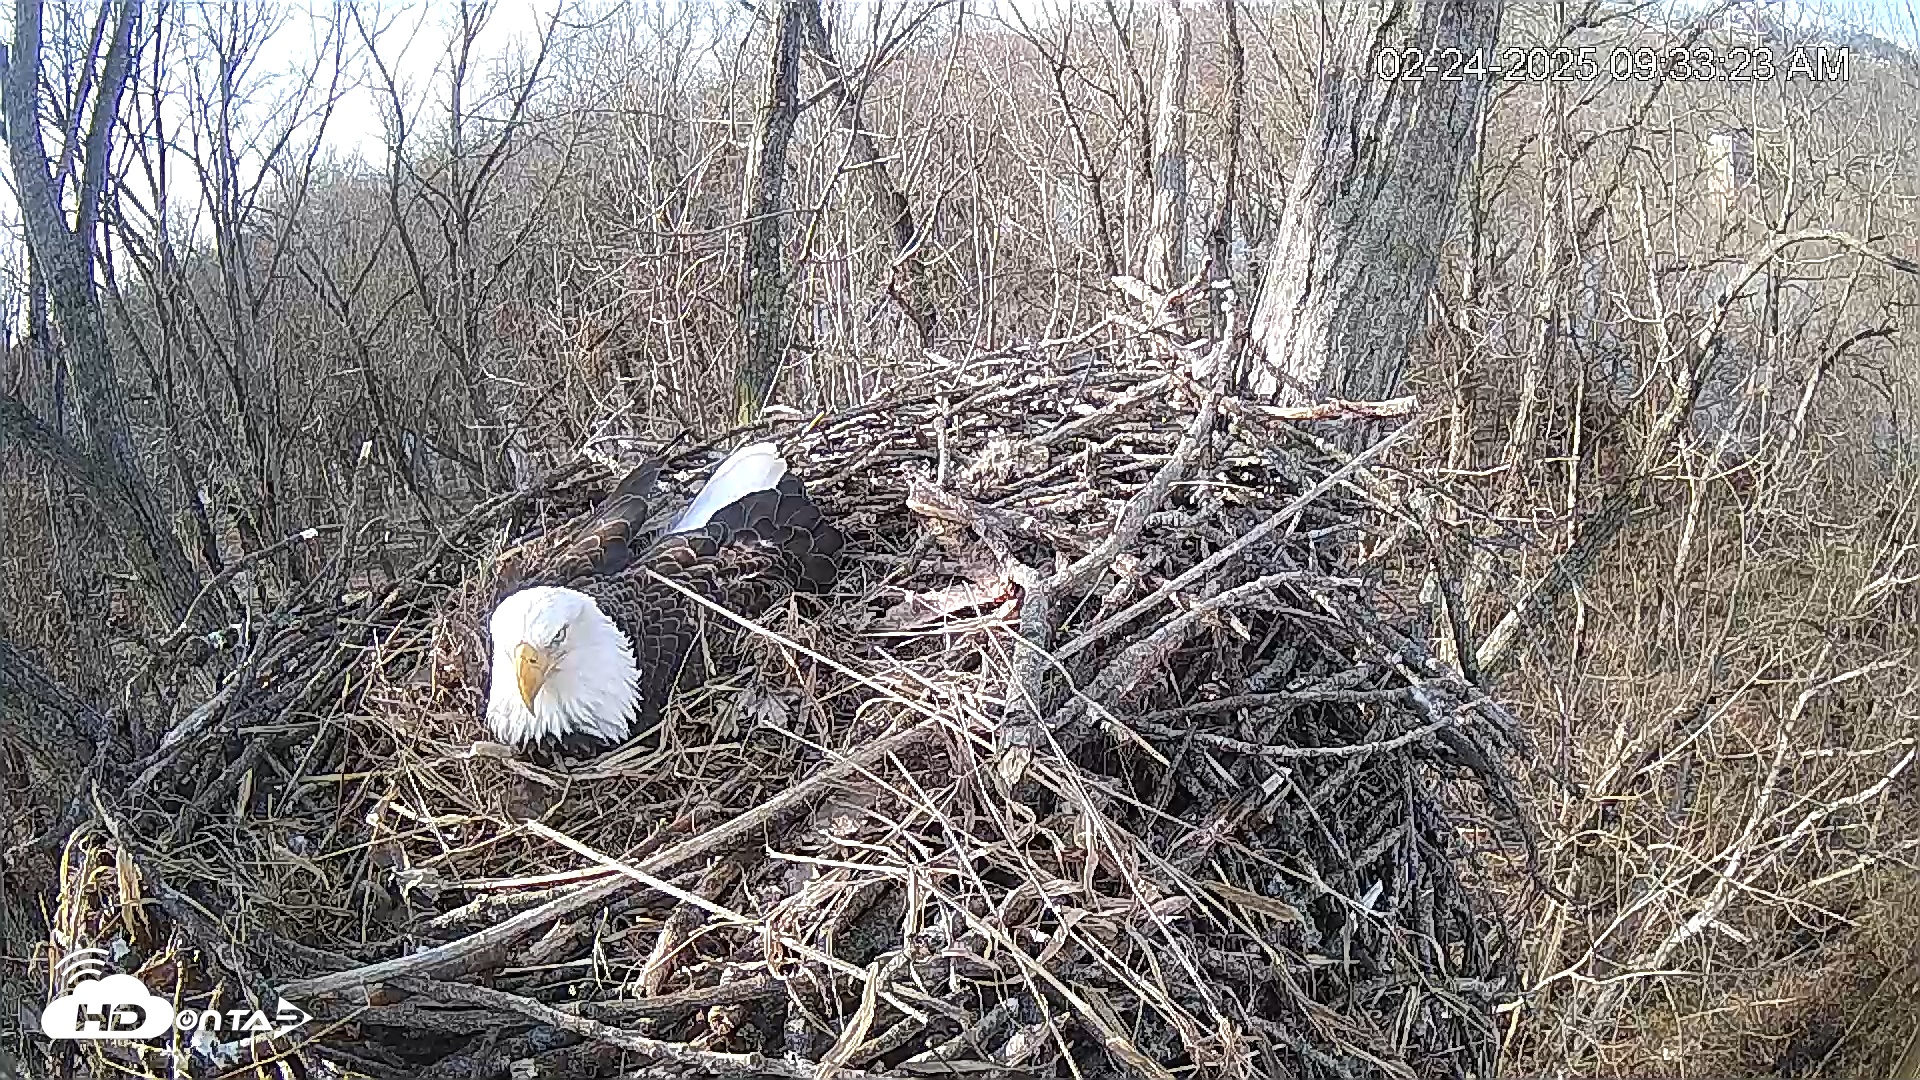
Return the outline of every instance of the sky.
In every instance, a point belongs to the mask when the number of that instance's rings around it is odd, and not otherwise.
[[[1818,8],[1825,14],[1837,20],[1911,48],[1920,47],[1920,8],[1911,0],[1831,0]]]
[[[291,101],[305,88],[309,108],[319,99],[307,81],[317,68],[314,60],[331,35],[345,32],[351,53],[362,55],[359,26],[374,27],[381,58],[402,87],[410,110],[426,118],[444,114],[451,52],[461,0],[337,0],[268,0],[247,0],[273,13],[273,31],[259,50],[253,71],[261,86],[254,115],[241,119],[272,129],[277,104]],[[561,4],[565,4],[563,25],[587,23],[619,10],[639,10],[667,20],[708,7],[739,15],[744,9],[739,0],[639,0],[622,8],[620,0],[491,0],[489,17],[475,47],[482,64],[530,46]],[[340,158],[382,171],[386,165],[385,80],[362,56],[348,71],[347,85],[327,126],[325,145]],[[1913,47],[1920,47],[1920,0],[1758,0],[1793,22],[1809,20],[1837,23]],[[968,0],[973,10],[1042,21],[1076,0]],[[217,23],[234,0],[178,0],[166,9],[180,25]],[[824,0],[831,19],[836,11],[856,26],[875,0]],[[14,217],[8,185],[0,185],[0,228]],[[1723,0],[1670,0],[1677,15],[1689,8],[1716,6]],[[360,24],[343,22],[342,10],[350,3],[358,5]],[[171,71],[167,77],[184,82],[206,77],[194,71]],[[184,106],[174,105],[181,114],[168,119],[176,130],[184,129]],[[902,3],[924,3],[930,0],[881,0],[893,11]],[[1203,7],[1219,0],[1185,0]],[[1131,0],[1146,7],[1161,0]],[[98,0],[78,0],[85,10]]]
[[[444,99],[449,48],[457,18],[458,0],[388,0],[380,5],[385,28],[380,42],[400,81],[420,92],[436,86]],[[1792,23],[1807,20],[1835,23],[1920,49],[1920,0],[1763,0]],[[383,161],[385,136],[374,86],[362,86],[348,92],[333,123],[333,143],[370,164]],[[492,14],[475,50],[481,57],[496,58],[515,45],[531,42],[556,9],[555,0],[494,0]],[[267,62],[297,63],[298,56],[310,56],[328,18],[325,5],[312,0],[279,0],[287,10],[286,24],[269,44]],[[975,9],[1012,9],[1031,18],[1070,4],[1073,0],[971,0]],[[738,0],[646,0],[644,7],[661,10],[720,3],[739,11]],[[595,7],[583,9],[578,0],[568,0],[568,19],[583,19],[612,8],[607,0],[594,0]],[[871,0],[824,0],[829,11],[865,8]],[[1676,11],[1718,5],[1724,0],[1673,0]],[[1135,0],[1148,5],[1158,0]],[[311,3],[316,15],[307,15]]]
[[[451,63],[451,47],[459,23],[457,0],[416,0],[412,3],[382,3],[374,19],[383,61],[404,92],[416,100],[425,95],[444,100]],[[340,152],[375,166],[385,165],[384,82],[375,69],[356,72],[362,81],[348,87],[329,123],[329,142]],[[510,49],[535,42],[543,26],[554,14],[555,4],[533,0],[495,0],[473,51],[483,62],[504,57]],[[264,65],[296,68],[310,62],[333,28],[334,12],[329,6],[289,2],[287,21],[262,52]],[[357,34],[348,41],[358,45]]]

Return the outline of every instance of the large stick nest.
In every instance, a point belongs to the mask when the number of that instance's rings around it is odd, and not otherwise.
[[[1504,714],[1427,651],[1420,628],[1354,568],[1392,514],[1380,442],[1354,459],[1266,410],[1166,373],[1054,369],[1034,354],[956,364],[932,393],[770,428],[818,501],[847,528],[851,558],[835,593],[794,599],[747,624],[716,610],[665,726],[595,760],[529,761],[480,746],[486,608],[501,547],[558,535],[613,483],[610,471],[579,463],[469,514],[406,572],[321,602],[312,590],[226,636],[226,680],[135,767],[115,798],[93,795],[65,848],[51,954],[100,945],[159,993],[195,1009],[284,996],[317,1017],[290,1037],[87,1045],[137,1075],[266,1059],[305,1075],[398,1077],[779,1076],[1486,1076],[1498,1045],[1491,1012],[1510,974],[1505,939],[1470,891],[1471,839],[1522,835],[1498,762],[1509,752]],[[676,482],[691,486],[718,455],[704,448],[669,460]]]

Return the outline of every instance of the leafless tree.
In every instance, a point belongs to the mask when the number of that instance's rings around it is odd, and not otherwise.
[[[1161,291],[1170,291],[1184,282],[1187,238],[1187,118],[1192,42],[1188,18],[1180,0],[1165,0],[1159,5],[1162,53],[1153,123],[1153,157],[1152,192],[1145,246],[1145,281]]]
[[[799,114],[799,75],[801,42],[808,0],[782,0],[773,13],[764,94],[748,160],[748,184],[744,206],[747,234],[741,267],[741,322],[746,341],[735,384],[735,416],[742,423],[758,417],[786,355],[788,315],[785,305],[788,272],[780,246],[785,225],[788,149]]]
[[[931,347],[937,326],[912,205],[895,178],[893,169],[864,125],[862,97],[875,69],[888,55],[910,41],[922,24],[948,5],[946,0],[930,5],[874,45],[873,60],[865,74],[848,73],[838,57],[821,11],[820,0],[804,0],[801,12],[808,54],[838,105],[848,145],[849,166],[867,190],[873,213],[887,228],[893,264],[887,285],[888,294],[914,329],[921,348]]]
[[[184,615],[198,587],[198,575],[172,531],[135,447],[102,303],[94,278],[96,232],[114,135],[132,63],[134,31],[142,16],[139,0],[124,0],[101,8],[101,32],[94,35],[95,52],[84,60],[92,95],[80,94],[58,150],[49,151],[42,137],[42,0],[17,0],[14,11],[14,30],[0,93],[11,166],[36,283],[45,290],[58,340],[53,346],[69,376],[80,425],[73,437],[35,414],[17,397],[0,398],[0,428],[54,466],[101,514],[110,527],[108,543],[125,550],[161,614],[176,619]],[[63,193],[72,184],[72,220],[63,208]],[[81,104],[87,105],[87,122],[80,126]]]
[[[610,469],[679,438],[729,438],[767,402],[855,409],[917,377],[930,400],[925,467],[963,476],[935,378],[947,365],[1153,368],[1156,376],[1187,337],[1208,334],[1194,302],[1179,334],[1145,330],[1113,279],[1137,273],[1162,294],[1205,275],[1215,336],[1251,321],[1260,357],[1251,388],[1304,404],[1272,409],[1244,389],[1220,396],[1224,424],[1272,423],[1311,455],[1340,460],[1351,399],[1408,395],[1373,410],[1424,417],[1419,433],[1345,474],[1400,530],[1363,562],[1435,627],[1441,658],[1522,714],[1538,752],[1519,762],[1542,830],[1529,853],[1487,842],[1476,881],[1504,904],[1527,969],[1524,1004],[1504,1015],[1509,1070],[1650,1073],[1681,1057],[1715,1073],[1887,1072],[1868,1033],[1901,1025],[1915,815],[1909,803],[1920,597],[1915,252],[1920,251],[1920,79],[1906,50],[1855,51],[1849,78],[1698,81],[1635,77],[1390,80],[1381,56],[1509,50],[1594,47],[1602,65],[1642,49],[1825,48],[1818,28],[1771,26],[1763,12],[1489,0],[1303,5],[942,0],[546,9],[516,55],[488,55],[504,5],[429,5],[449,46],[408,53],[406,12],[344,0],[311,35],[267,3],[158,5],[129,0],[18,0],[0,102],[21,218],[0,264],[0,741],[33,743],[12,774],[55,777],[18,818],[43,829],[101,724],[114,755],[188,717],[245,639],[306,593],[381,598],[482,503],[586,456]],[[367,161],[339,123],[364,78],[388,127]],[[1828,990],[1865,973],[1888,989],[1843,1009]],[[1183,515],[1219,493],[1181,486],[1170,497]],[[1343,544],[1345,520],[1315,523],[1313,543]],[[1150,563],[1127,588],[1161,589]]]
[[[496,488],[528,481],[531,470],[515,418],[490,386],[488,341],[482,331],[483,315],[504,284],[500,275],[538,220],[539,200],[524,211],[524,220],[500,233],[485,235],[482,204],[500,191],[502,174],[523,147],[533,101],[541,86],[563,10],[556,7],[547,17],[522,68],[489,93],[478,85],[476,42],[498,10],[489,0],[461,0],[456,9],[448,71],[444,141],[420,161],[415,146],[420,118],[407,98],[391,60],[382,56],[373,27],[357,9],[355,15],[365,47],[379,69],[391,126],[387,191],[391,221],[412,280],[413,290],[466,398],[474,434],[469,457],[482,484]],[[486,113],[489,106],[502,106],[496,116]],[[432,227],[433,243],[421,230]]]
[[[1500,23],[1503,0],[1423,0],[1405,5],[1349,0],[1324,7],[1312,119],[1295,168],[1252,317],[1256,354],[1248,385],[1254,393],[1298,403],[1329,396],[1351,399],[1387,398],[1398,389],[1437,269],[1462,172],[1472,158],[1487,85],[1481,76],[1446,77],[1452,56],[1491,57]],[[1430,56],[1442,71],[1430,75],[1419,70]]]
[[[1232,282],[1236,203],[1240,197],[1242,144],[1247,92],[1245,51],[1240,32],[1239,0],[1223,0],[1224,23],[1225,77],[1224,81],[1225,115],[1220,151],[1219,187],[1207,235],[1209,282]],[[1219,289],[1209,291],[1209,313],[1213,336],[1219,337],[1226,333],[1226,297]]]

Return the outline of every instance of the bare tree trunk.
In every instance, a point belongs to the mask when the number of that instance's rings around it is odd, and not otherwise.
[[[73,376],[82,447],[90,453],[119,462],[131,458],[130,442],[122,423],[123,405],[108,353],[105,327],[92,280],[90,238],[105,164],[93,161],[94,155],[104,156],[129,66],[131,23],[138,18],[138,3],[125,4],[99,92],[101,100],[86,140],[88,157],[79,198],[78,228],[68,227],[40,131],[39,95],[42,6],[41,0],[16,0],[14,38],[4,84],[4,115],[8,147],[29,248],[65,344],[65,360]]]
[[[819,72],[826,79],[840,109],[842,124],[847,131],[852,168],[864,180],[874,212],[888,225],[894,262],[887,293],[914,328],[921,348],[930,348],[937,323],[930,305],[924,265],[919,256],[919,238],[909,201],[896,185],[887,162],[862,123],[861,103],[837,58],[825,25],[819,0],[804,0],[803,11],[808,49]]]
[[[1502,14],[1502,0],[1335,0],[1327,10],[1316,107],[1294,173],[1253,319],[1254,353],[1249,389],[1294,405],[1327,396],[1376,400],[1396,390],[1434,278],[1462,170],[1472,158],[1486,89],[1479,79],[1389,78],[1402,55],[1491,54]]]
[[[1220,193],[1208,234],[1209,262],[1208,276],[1211,282],[1232,282],[1233,213],[1239,186],[1240,145],[1243,133],[1246,98],[1246,62],[1239,29],[1237,0],[1225,0],[1225,42],[1227,69],[1227,113],[1222,152]],[[1226,334],[1226,297],[1219,289],[1209,289],[1208,296],[1211,330],[1215,339]],[[1204,379],[1208,373],[1196,369],[1195,376]]]
[[[140,0],[123,0],[118,6],[84,142],[76,204],[76,225],[69,228],[39,125],[43,4],[38,0],[15,0],[13,39],[0,89],[0,115],[4,115],[7,147],[31,260],[45,288],[81,424],[76,440],[34,418],[19,401],[0,401],[0,426],[63,472],[115,524],[118,537],[159,610],[174,620],[185,615],[198,589],[198,577],[166,519],[156,495],[142,471],[131,436],[100,299],[93,277],[91,245],[112,131],[130,69],[132,30],[140,22]]]
[[[1144,260],[1144,280],[1161,291],[1170,291],[1183,283],[1188,193],[1187,156],[1187,105],[1191,59],[1191,33],[1181,0],[1161,0],[1162,60],[1152,138],[1152,197]]]
[[[747,235],[742,271],[742,321],[746,345],[735,380],[735,414],[742,423],[757,419],[777,376],[786,349],[785,268],[782,263],[784,196],[788,148],[798,115],[798,69],[803,0],[781,0],[775,19],[766,93],[749,163],[750,184],[746,207]]]

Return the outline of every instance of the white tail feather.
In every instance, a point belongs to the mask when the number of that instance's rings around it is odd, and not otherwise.
[[[718,467],[688,507],[672,524],[670,531],[679,532],[702,528],[720,511],[746,495],[776,487],[786,474],[787,465],[772,442],[762,442],[741,447],[730,454]]]

